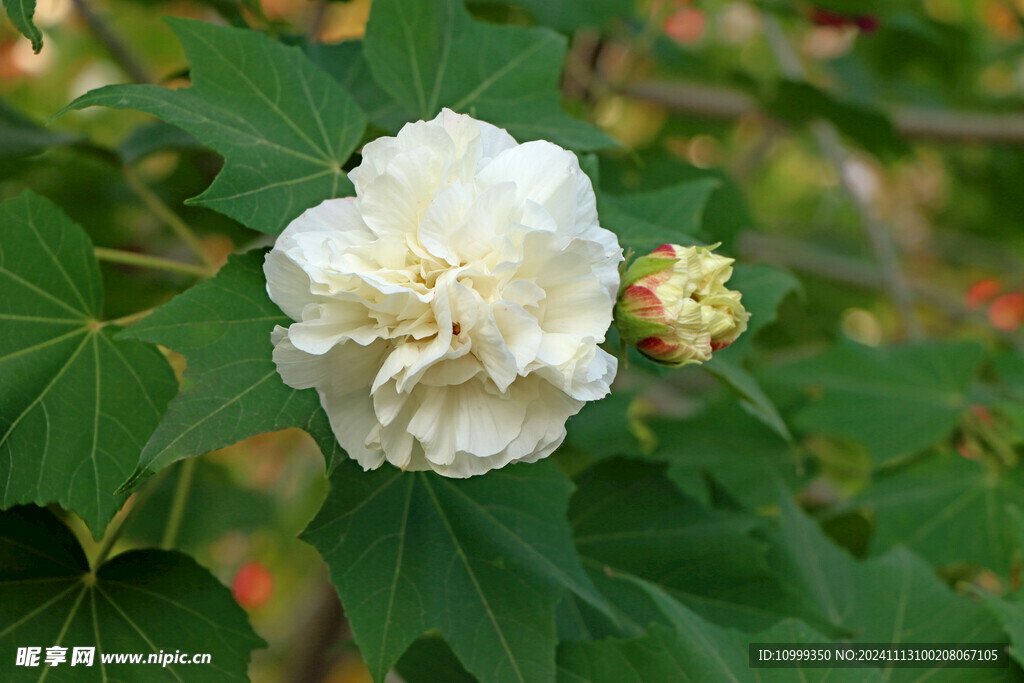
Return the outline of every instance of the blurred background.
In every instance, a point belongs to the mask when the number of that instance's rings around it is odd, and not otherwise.
[[[919,2],[684,0],[541,1],[467,3],[476,18],[504,23],[549,25],[570,40],[563,82],[566,109],[604,129],[622,145],[597,159],[602,187],[613,195],[655,191],[691,178],[718,178],[695,239],[722,243],[721,251],[744,261],[781,267],[775,272],[777,319],[759,329],[755,368],[773,400],[784,408],[790,398],[771,368],[800,361],[844,339],[872,348],[928,338],[976,340],[1018,359],[1024,342],[1024,0],[926,0]],[[98,86],[131,81],[187,86],[186,61],[161,16],[183,16],[262,28],[289,42],[359,40],[372,2],[330,2],[305,0],[38,0],[35,18],[46,43],[40,54],[6,21],[0,22],[0,201],[30,188],[55,200],[103,246],[189,260],[188,254],[153,210],[145,192],[153,192],[202,235],[203,247],[215,262],[266,240],[213,211],[182,205],[209,185],[222,162],[185,133],[139,113],[93,108],[49,120],[70,100]],[[369,681],[320,558],[295,536],[315,514],[327,490],[322,457],[304,432],[290,431],[260,436],[201,458],[178,543],[231,588],[270,647],[254,654],[253,681]],[[705,465],[723,453],[708,415],[738,426],[732,448],[765,450],[764,427],[721,397],[715,379],[695,368],[650,383],[634,369],[623,374],[617,395],[602,410],[629,415],[623,437],[654,453],[666,440],[658,419],[673,419],[672,436],[696,444]],[[821,517],[832,534],[854,552],[865,553],[872,519],[841,504],[862,490],[872,467],[863,446],[802,429],[793,443],[771,441],[795,489],[808,507],[841,510]],[[1019,374],[1001,403],[983,396],[960,420],[946,448],[969,460],[1019,445],[1024,429],[1024,369]],[[157,306],[191,283],[189,277],[103,263],[108,319]],[[173,473],[126,531],[127,543],[158,543],[171,502]],[[605,414],[597,407],[576,425],[560,459],[572,470],[575,445],[607,444],[607,434],[591,428]],[[996,591],[1019,585],[1020,566],[1007,575],[947,567]],[[728,494],[741,495],[760,467],[726,473]],[[675,463],[674,480],[700,498],[693,466]],[[114,148],[127,163],[122,169],[104,157]],[[168,352],[180,373],[184,362]]]

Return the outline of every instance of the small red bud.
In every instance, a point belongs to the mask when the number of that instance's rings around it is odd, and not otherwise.
[[[232,584],[232,592],[235,599],[242,607],[251,610],[261,607],[273,596],[274,584],[272,575],[262,563],[255,561],[251,561],[244,564],[235,575]]]

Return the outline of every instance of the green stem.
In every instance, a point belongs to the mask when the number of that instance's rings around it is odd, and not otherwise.
[[[104,321],[102,325],[109,325],[128,326],[138,321],[152,313],[154,309],[147,309],[142,311],[141,311],[117,318],[112,320]]]
[[[103,565],[114,546],[119,539],[127,521],[141,510],[169,472],[169,469],[163,471],[149,481],[146,486],[130,499],[130,507],[121,515],[115,517],[107,528],[96,555],[91,565],[93,575]]]
[[[173,548],[179,532],[197,463],[197,457],[191,457],[184,461],[181,468],[171,508],[161,543],[161,547],[168,550]]]
[[[214,265],[203,246],[201,241],[188,224],[181,219],[158,195],[142,182],[134,168],[130,166],[125,166],[123,173],[127,183],[140,200],[178,236],[203,263],[212,268]]]
[[[92,564],[91,571],[94,575],[105,562],[114,545],[120,537],[124,527],[125,522],[131,517],[133,512],[138,506],[137,502],[133,502],[132,508],[119,517],[115,516],[105,533],[96,556]]]
[[[179,273],[201,278],[211,277],[213,273],[211,268],[184,263],[155,256],[100,247],[94,247],[95,254],[98,260]]]

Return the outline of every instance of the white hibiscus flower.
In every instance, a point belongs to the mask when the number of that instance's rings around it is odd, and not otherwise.
[[[364,146],[362,164],[350,173],[357,197],[329,200],[299,216],[281,235],[264,263],[270,296],[295,323],[273,331],[274,359],[285,383],[295,388],[316,387],[339,443],[367,470],[388,462],[407,470],[433,470],[447,477],[469,477],[517,461],[532,462],[551,454],[565,437],[565,422],[587,402],[605,397],[617,370],[616,359],[598,347],[612,321],[622,251],[612,233],[599,227],[593,187],[572,153],[544,140],[519,144],[503,129],[445,109],[433,121],[408,124],[396,136],[380,138]]]

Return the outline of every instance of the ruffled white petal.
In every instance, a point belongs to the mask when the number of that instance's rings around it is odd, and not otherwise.
[[[574,155],[548,142],[517,144],[504,130],[445,109],[435,120],[406,125],[396,137],[378,139],[364,146],[362,164],[350,173],[358,197],[328,201],[304,213],[282,233],[265,263],[269,295],[295,323],[274,332],[274,359],[285,382],[297,388],[316,387],[340,444],[367,469],[386,461],[405,470],[430,469],[445,476],[467,477],[515,462],[533,462],[550,454],[565,438],[565,421],[585,403],[606,396],[617,367],[615,358],[599,348],[611,320],[622,253],[614,235],[598,226],[593,188]]]

